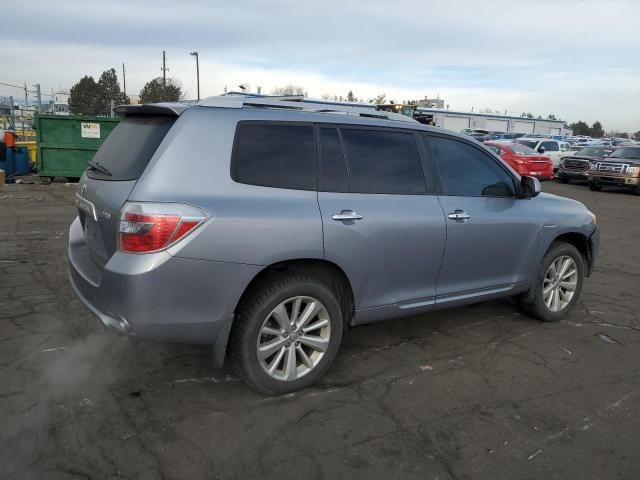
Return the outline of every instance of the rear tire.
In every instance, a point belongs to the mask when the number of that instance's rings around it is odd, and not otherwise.
[[[524,311],[529,315],[544,321],[551,322],[560,320],[573,308],[581,293],[585,269],[584,260],[581,254],[573,245],[566,243],[554,243],[543,258],[530,290],[520,298],[520,303]]]
[[[239,306],[229,342],[229,357],[238,375],[254,390],[267,394],[281,394],[296,391],[311,385],[322,376],[334,360],[340,344],[343,328],[343,317],[339,301],[331,289],[315,278],[297,274],[278,273],[267,277],[251,288]]]
[[[589,189],[592,191],[601,191],[602,189],[602,187],[592,182],[589,182]]]

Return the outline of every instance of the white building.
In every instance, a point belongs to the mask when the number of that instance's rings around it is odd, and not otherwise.
[[[437,98],[431,99],[425,96],[425,98],[416,102],[417,106],[420,107],[439,109],[444,109],[445,105],[444,99]]]
[[[62,92],[53,94],[52,113],[59,115],[69,115],[69,94]]]
[[[540,119],[482,113],[461,112],[439,109],[418,107],[415,114],[420,115],[425,123],[460,132],[465,129],[478,129],[493,132],[516,133],[551,135],[564,135],[571,134],[571,131],[565,128],[565,122],[561,120]]]

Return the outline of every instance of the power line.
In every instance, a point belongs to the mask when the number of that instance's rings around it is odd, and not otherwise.
[[[17,88],[22,90],[25,88],[22,86],[20,86],[6,83],[0,82],[0,85],[2,85],[10,87]]]

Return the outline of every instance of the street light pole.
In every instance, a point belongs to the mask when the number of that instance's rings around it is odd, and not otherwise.
[[[198,53],[199,52],[195,51],[190,53],[190,55],[195,56],[196,61],[197,79],[197,98],[198,102],[200,100],[200,96],[199,67],[199,60]]]

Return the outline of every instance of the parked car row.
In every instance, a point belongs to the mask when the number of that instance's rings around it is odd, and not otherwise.
[[[557,170],[557,179],[562,183],[568,183],[573,180],[585,181],[591,190],[597,191],[610,186],[631,190],[640,196],[640,145],[636,146],[632,145],[610,148],[599,146],[586,147],[577,152],[567,147],[568,143],[547,139],[522,138],[512,141],[484,141],[485,147],[492,151],[516,171],[519,175],[536,177],[541,180],[549,180],[554,178],[554,171]]]
[[[554,174],[552,161],[550,157],[541,154],[529,147],[519,143],[490,141],[484,143],[487,148],[495,153],[499,156],[520,175],[531,176],[544,180],[549,180],[553,179]]]
[[[560,182],[567,183],[572,180],[581,180],[587,182],[591,190],[597,191],[610,186],[632,190],[635,194],[640,195],[640,145],[619,146],[612,150],[601,147],[587,147],[571,157],[563,157],[558,172],[558,178]]]
[[[521,175],[529,175],[544,180],[553,179],[554,173],[558,168],[561,158],[575,154],[567,142],[555,140],[549,138],[522,137],[511,140],[496,140],[483,142],[486,146],[500,157]]]

